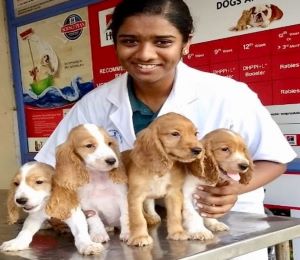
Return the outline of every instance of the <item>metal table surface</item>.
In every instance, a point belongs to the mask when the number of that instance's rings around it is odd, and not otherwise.
[[[32,243],[30,249],[16,252],[0,252],[0,260],[23,259],[68,259],[77,260],[84,259],[127,260],[184,259],[227,259],[289,240],[293,239],[300,236],[300,219],[278,216],[267,216],[245,213],[231,212],[222,220],[230,226],[230,231],[217,233],[214,239],[206,242],[196,241],[172,241],[166,239],[165,220],[160,225],[150,229],[151,236],[154,238],[154,245],[145,247],[129,247],[124,243],[119,241],[118,234],[110,233],[110,241],[104,244],[105,249],[101,255],[97,256],[83,256],[77,253],[71,234],[59,235],[54,230],[41,230],[35,235]],[[21,228],[22,224],[10,225],[6,225],[6,191],[0,189],[0,244],[4,241],[14,238]]]

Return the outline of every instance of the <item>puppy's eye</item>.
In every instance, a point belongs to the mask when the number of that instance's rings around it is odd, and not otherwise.
[[[93,148],[95,146],[92,144],[88,144],[84,146],[87,148]]]
[[[108,142],[108,146],[112,146],[113,144],[113,142]]]
[[[172,132],[171,134],[172,136],[176,136],[176,137],[181,135],[179,134],[181,133],[174,131],[176,132]]]
[[[42,184],[45,183],[41,180],[38,180],[37,179],[36,184]]]
[[[220,149],[225,152],[229,152],[229,148],[228,147],[224,147]]]
[[[13,186],[17,186],[15,187],[19,186],[19,183],[17,182],[12,183],[15,185]]]

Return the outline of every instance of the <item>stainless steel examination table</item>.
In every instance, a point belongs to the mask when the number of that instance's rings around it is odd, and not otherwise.
[[[124,243],[119,241],[118,234],[110,233],[111,240],[105,244],[105,250],[100,256],[83,256],[77,253],[71,234],[59,235],[52,230],[41,230],[35,235],[32,243],[30,249],[21,251],[8,253],[0,252],[0,260],[19,259],[56,259],[68,259],[77,260],[84,259],[129,260],[150,260],[159,259],[163,260],[174,259],[205,259],[216,260],[227,259],[276,244],[299,237],[300,237],[300,219],[277,216],[270,216],[266,217],[261,215],[232,212],[222,219],[231,227],[230,231],[217,233],[214,239],[207,242],[195,241],[172,241],[166,239],[166,234],[165,221],[160,225],[149,230],[154,240],[154,245],[141,248],[128,246]],[[21,228],[21,224],[11,225],[6,225],[6,198],[7,192],[4,190],[0,190],[0,243],[7,240],[14,238]]]

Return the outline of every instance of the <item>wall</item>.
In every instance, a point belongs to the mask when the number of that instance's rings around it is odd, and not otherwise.
[[[0,42],[0,62],[1,66],[0,73],[0,189],[8,189],[10,181],[20,164],[19,147],[16,134],[18,133],[17,127],[16,116],[13,87],[11,71],[8,38],[8,34],[6,20],[5,5],[5,1],[0,1],[0,29],[1,33]]]

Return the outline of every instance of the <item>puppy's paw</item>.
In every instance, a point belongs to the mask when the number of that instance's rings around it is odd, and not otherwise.
[[[210,228],[208,229],[214,232],[227,231],[229,230],[229,227],[225,224],[223,222],[219,222],[218,220],[218,222],[207,226],[207,228]]]
[[[133,236],[129,237],[128,241],[127,242],[128,245],[134,246],[138,246],[140,247],[149,245],[153,243],[153,241],[152,237],[148,235],[143,235],[145,236]]]
[[[189,239],[192,240],[199,240],[201,241],[213,239],[214,237],[213,233],[210,230],[206,229],[201,231],[189,233]]]
[[[128,241],[128,240],[130,236],[129,232],[121,232],[119,237],[121,241],[125,242]]]
[[[167,237],[168,239],[175,240],[188,240],[189,236],[188,235],[185,231],[179,231],[170,233],[169,234]]]
[[[152,215],[145,213],[144,216],[148,225],[155,225],[160,223],[161,221],[161,219],[159,215],[158,214]]]
[[[15,239],[13,239],[2,243],[1,247],[0,245],[0,250],[3,251],[17,251],[26,249],[30,248],[29,247],[30,242],[29,244],[28,242]]]
[[[78,250],[80,254],[87,255],[98,255],[104,250],[104,246],[100,243],[90,242],[92,243],[86,244],[82,244],[77,247]]]
[[[91,233],[90,236],[92,241],[98,243],[102,243],[106,242],[110,240],[109,235],[108,236],[107,232],[102,232],[100,233]]]

